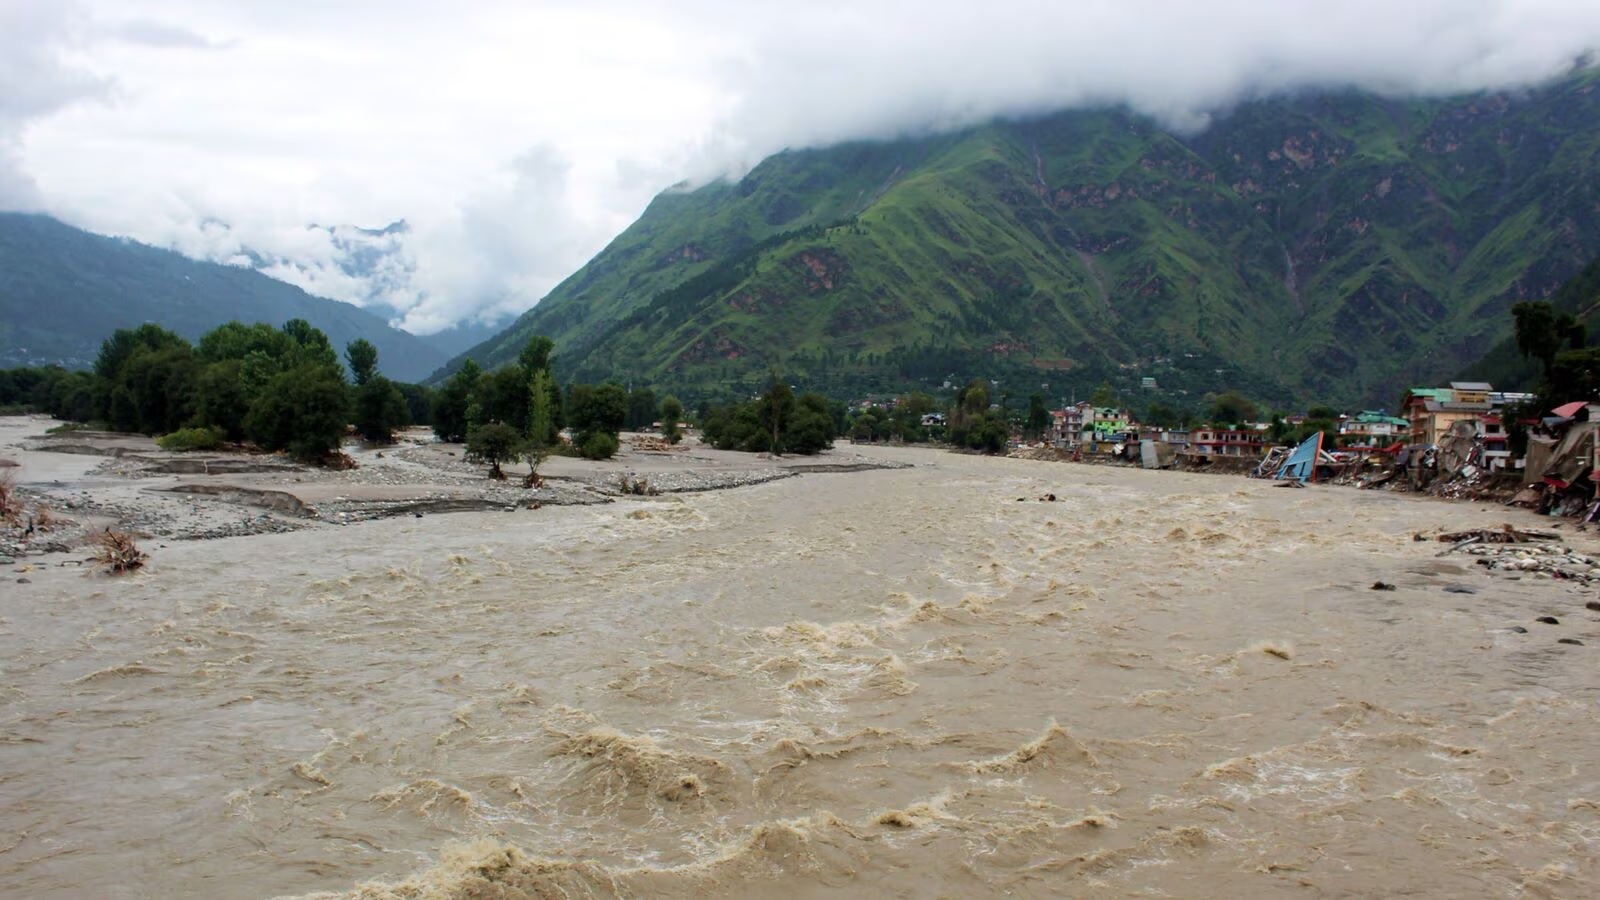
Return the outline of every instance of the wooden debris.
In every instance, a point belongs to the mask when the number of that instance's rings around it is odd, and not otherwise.
[[[646,435],[636,435],[629,438],[630,446],[633,450],[640,452],[661,452],[661,453],[682,451],[687,448],[676,446],[664,439]]]
[[[147,554],[138,549],[131,535],[125,532],[112,531],[109,528],[97,538],[98,547],[95,557],[97,562],[107,567],[108,571],[113,574],[125,574],[141,567],[148,558]]]
[[[8,469],[0,477],[0,522],[11,525],[21,525],[24,510],[22,502],[17,493],[15,475]]]
[[[638,496],[654,496],[659,493],[658,489],[652,485],[647,477],[636,476],[632,473],[625,473],[620,475],[617,482],[619,491],[624,494]]]
[[[1560,540],[1560,536],[1551,532],[1519,531],[1508,523],[1502,525],[1499,530],[1485,529],[1439,534],[1437,541],[1455,543],[1457,547],[1479,542],[1488,543],[1514,544],[1527,543],[1533,541],[1547,541]]]

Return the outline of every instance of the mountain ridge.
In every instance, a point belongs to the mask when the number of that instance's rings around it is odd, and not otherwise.
[[[0,213],[0,363],[11,365],[60,364],[80,369],[91,364],[102,340],[118,328],[132,328],[151,320],[193,341],[212,328],[231,320],[277,324],[300,317],[325,332],[337,348],[363,336],[379,348],[381,369],[400,381],[418,381],[448,359],[445,353],[356,306],[316,296],[249,268],[197,261],[171,251],[120,238],[97,235],[39,214]]]
[[[1144,376],[1191,395],[1237,386],[1267,401],[1383,404],[1412,382],[1447,378],[1510,331],[1509,304],[1546,295],[1600,252],[1600,101],[1594,69],[1521,93],[1410,100],[1346,91],[1268,98],[1241,105],[1197,135],[1179,135],[1122,108],[1084,110],[992,123],[952,134],[776,153],[739,180],[659,194],[631,227],[501,334],[466,353],[491,368],[509,361],[533,333],[552,336],[564,377],[644,381],[694,397],[747,392],[771,366],[834,392],[900,388],[971,376],[1084,392],[1103,379],[1130,393]]]

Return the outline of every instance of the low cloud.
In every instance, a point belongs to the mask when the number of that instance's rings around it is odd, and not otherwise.
[[[99,37],[157,48],[203,50],[224,49],[226,44],[213,41],[200,34],[174,25],[143,19],[135,19],[99,26],[95,31]]]
[[[1124,104],[1180,131],[1196,131],[1243,100],[1313,88],[1359,88],[1390,95],[1432,95],[1529,86],[1567,72],[1600,47],[1600,18],[1591,0],[1446,0],[1306,2],[1299,0],[1212,0],[1203,4],[1126,0],[1064,4],[1051,2],[917,3],[892,0],[874,4],[821,4],[756,31],[744,57],[731,63],[723,79],[738,95],[732,110],[717,124],[708,159],[722,152],[733,171],[778,149],[955,129],[1000,117],[1024,116],[1073,107]]]
[[[337,4],[191,0],[0,1],[0,206],[45,209],[86,227],[172,247],[198,257],[260,268],[313,292],[378,308],[418,333],[523,311],[591,257],[669,184],[738,175],[777,150],[927,133],[1072,107],[1124,104],[1177,129],[1195,132],[1250,98],[1305,89],[1353,87],[1398,95],[1523,88],[1568,71],[1600,49],[1600,20],[1591,0],[1321,0],[1212,0],[1206,4],[1128,0],[956,2],[952,0],[787,3],[690,0],[665,6],[638,0],[481,0],[454,12],[422,0],[351,0]],[[362,229],[400,220],[408,229],[378,236]]]

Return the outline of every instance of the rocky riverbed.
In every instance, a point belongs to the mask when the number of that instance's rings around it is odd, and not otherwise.
[[[804,474],[904,467],[905,463],[866,458],[842,448],[813,457],[785,457],[717,451],[690,439],[667,451],[657,441],[626,439],[617,457],[603,462],[555,456],[542,467],[542,485],[523,488],[526,467],[506,466],[507,480],[489,479],[485,466],[465,461],[462,446],[437,443],[427,431],[414,428],[389,447],[349,444],[345,449],[355,466],[340,470],[304,466],[278,455],[245,453],[167,453],[143,436],[81,430],[50,432],[59,423],[40,417],[0,417],[0,455],[21,506],[15,528],[0,529],[0,564],[27,556],[79,551],[108,527],[159,542],[202,540],[345,526],[382,518],[485,511],[524,512],[546,507],[606,504],[624,496],[642,497],[710,491],[759,484]]]

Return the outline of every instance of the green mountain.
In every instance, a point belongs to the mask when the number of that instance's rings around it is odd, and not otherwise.
[[[1542,378],[1542,365],[1536,360],[1522,356],[1516,345],[1515,336],[1507,336],[1497,343],[1481,358],[1465,369],[1460,376],[1461,380],[1488,381],[1503,390],[1535,392],[1539,389]],[[1597,257],[1547,298],[1556,312],[1571,314],[1585,326],[1588,346],[1600,346],[1600,257]]]
[[[1104,378],[1133,396],[1144,376],[1181,397],[1234,386],[1270,402],[1392,403],[1404,387],[1451,376],[1510,331],[1509,304],[1547,295],[1600,250],[1600,72],[1590,70],[1526,93],[1406,100],[1349,92],[1270,98],[1244,104],[1196,135],[1177,134],[1125,109],[1077,111],[932,137],[779,153],[738,181],[664,193],[613,243],[504,332],[466,354],[491,367],[509,362],[531,334],[553,337],[561,375],[586,381],[614,377],[699,397],[748,391],[772,367],[830,391],[848,392],[988,376],[1014,389],[1084,394]]]
[[[57,364],[80,368],[92,364],[101,342],[115,331],[153,321],[191,340],[229,320],[278,324],[301,317],[326,333],[337,349],[362,336],[379,348],[381,370],[399,381],[419,381],[444,362],[447,356],[421,339],[389,326],[384,320],[355,306],[310,295],[298,288],[248,269],[194,261],[173,252],[83,231],[44,216],[0,212],[0,367]]]

